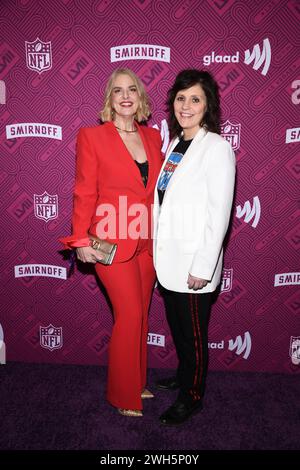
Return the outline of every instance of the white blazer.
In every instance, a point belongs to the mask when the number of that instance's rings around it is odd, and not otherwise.
[[[235,177],[235,157],[232,148],[228,142],[216,133],[207,132],[202,127],[197,133],[170,180],[164,195],[163,205],[159,205],[157,189],[157,183],[155,190],[153,221],[154,263],[159,281],[163,287],[173,291],[185,293],[204,293],[214,291],[220,282],[223,258],[223,250],[222,245],[228,226],[232,205]],[[193,276],[209,280],[207,286],[197,291],[188,288],[187,281],[189,272]],[[176,137],[170,144],[158,180],[170,154],[179,141]]]

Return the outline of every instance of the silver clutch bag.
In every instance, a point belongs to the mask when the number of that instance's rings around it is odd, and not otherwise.
[[[107,265],[111,265],[113,261],[117,248],[117,244],[111,243],[106,240],[102,240],[99,238],[93,235],[88,234],[91,242],[91,247],[99,252],[103,257],[102,259],[98,261],[102,264]]]

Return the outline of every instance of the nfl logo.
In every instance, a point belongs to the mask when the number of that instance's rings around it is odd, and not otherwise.
[[[51,323],[48,327],[44,327],[40,326],[40,344],[43,348],[51,350],[62,348],[63,341],[62,334],[62,327],[54,327]]]
[[[28,68],[37,72],[41,73],[52,68],[52,57],[51,42],[43,42],[38,38],[33,42],[29,42],[25,41],[26,59],[26,63]]]
[[[233,268],[229,268],[231,269],[223,269],[222,273],[221,288],[221,293],[230,291],[232,288],[233,272]]]
[[[222,137],[226,139],[231,145],[233,149],[234,150],[235,150],[239,149],[240,145],[241,124],[233,124],[228,120],[223,124],[221,126],[221,133]]]
[[[292,337],[291,335],[290,342],[290,351],[289,353],[293,364],[298,365],[300,364],[300,337]]]
[[[44,220],[47,222],[52,219],[57,218],[58,214],[58,195],[51,195],[46,192],[45,191],[42,195],[38,195],[34,194],[34,208],[35,216],[40,219]]]

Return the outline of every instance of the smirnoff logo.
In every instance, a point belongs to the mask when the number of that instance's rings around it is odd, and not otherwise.
[[[49,138],[53,139],[62,140],[62,130],[61,126],[51,124],[43,123],[16,123],[18,124],[6,125],[6,139],[13,139],[23,137],[38,137]]]
[[[110,49],[111,55],[111,62],[126,60],[152,60],[166,62],[170,63],[170,48],[162,46],[157,45],[143,44],[132,44],[128,45],[122,45],[113,47]]]

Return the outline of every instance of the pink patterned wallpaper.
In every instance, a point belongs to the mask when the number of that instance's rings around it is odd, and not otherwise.
[[[231,231],[227,243],[221,292],[213,308],[209,332],[211,369],[300,373],[300,297],[299,250],[300,246],[299,197],[300,161],[300,79],[299,36],[300,4],[298,0],[176,0],[172,1],[158,0],[6,0],[1,2],[0,89],[1,160],[0,177],[2,229],[0,233],[2,252],[1,261],[0,363],[7,361],[49,362],[84,364],[106,364],[112,318],[107,301],[90,268],[80,267],[72,278],[65,278],[69,262],[62,257],[58,237],[70,233],[70,225],[75,162],[74,147],[77,131],[82,126],[96,125],[106,79],[116,67],[128,67],[134,70],[144,82],[152,101],[153,114],[150,124],[161,129],[165,149],[168,141],[165,108],[166,93],[179,70],[192,67],[209,70],[215,75],[221,87],[224,137],[230,140],[236,152],[238,172]],[[164,316],[162,300],[155,289],[150,314],[149,365],[153,367],[172,367],[176,365],[175,352]]]

